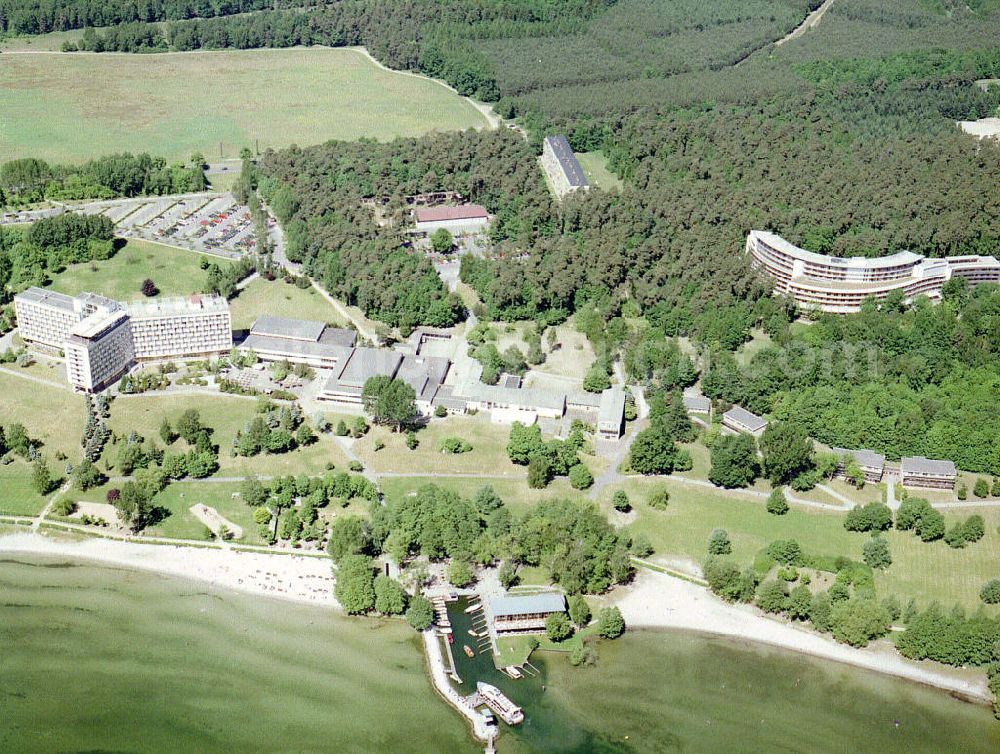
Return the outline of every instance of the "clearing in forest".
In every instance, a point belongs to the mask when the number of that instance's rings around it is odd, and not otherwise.
[[[385,140],[400,136],[414,136],[437,130],[455,130],[488,125],[483,115],[469,102],[432,79],[383,69],[355,49],[299,48],[134,55],[101,53],[6,53],[0,71],[0,162],[28,155],[59,162],[72,162],[120,151],[146,152],[171,159],[187,159],[194,151],[218,160],[220,142],[225,157],[236,157],[242,147],[279,148],[292,144],[309,145],[333,139],[353,140],[362,137]]]

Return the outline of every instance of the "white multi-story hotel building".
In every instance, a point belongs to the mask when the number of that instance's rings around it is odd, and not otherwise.
[[[20,336],[28,343],[51,349],[61,349],[65,354],[68,381],[79,390],[91,392],[103,389],[116,380],[139,360],[149,359],[193,357],[228,351],[233,345],[228,301],[217,295],[153,300],[124,305],[89,292],[73,297],[32,287],[14,298]]]
[[[774,233],[763,231],[750,231],[745,245],[753,266],[766,272],[775,280],[775,293],[788,295],[801,306],[836,313],[858,312],[863,302],[871,297],[882,301],[896,290],[901,291],[908,303],[921,294],[934,301],[940,300],[942,286],[953,277],[963,277],[973,285],[983,282],[1000,282],[1000,263],[995,257],[963,256],[929,259],[908,251],[878,258],[857,257],[845,258],[822,255],[799,248]]]
[[[233,344],[230,313],[228,303],[224,298],[215,294],[132,302],[126,305],[132,325],[136,360],[189,357],[229,351]]]

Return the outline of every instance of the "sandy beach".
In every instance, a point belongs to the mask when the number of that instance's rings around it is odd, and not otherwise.
[[[308,604],[330,607],[338,606],[332,593],[333,579],[330,561],[323,558],[249,552],[226,549],[133,543],[97,538],[74,541],[59,539],[26,532],[0,536],[0,555],[33,554],[83,559],[197,580],[212,586]]]
[[[985,674],[952,669],[930,661],[917,662],[904,659],[888,642],[880,641],[865,649],[856,649],[793,624],[766,617],[750,605],[729,605],[704,588],[672,576],[642,570],[633,585],[617,589],[615,602],[621,610],[627,625],[632,628],[681,629],[742,639],[849,664],[943,689],[968,699],[990,703],[993,699],[986,685]]]

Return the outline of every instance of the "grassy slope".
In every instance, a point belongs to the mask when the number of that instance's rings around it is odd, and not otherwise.
[[[131,240],[109,260],[74,264],[54,277],[51,286],[53,290],[73,295],[87,291],[101,294],[118,300],[127,301],[141,298],[141,284],[147,278],[152,279],[163,296],[174,296],[206,291],[207,272],[199,267],[199,263],[204,257],[197,253],[143,241]]]
[[[265,313],[273,315],[317,320],[329,323],[343,325],[342,318],[324,298],[313,288],[304,289],[279,281],[270,282],[262,279],[253,281],[235,297],[231,301],[231,315],[234,329],[245,329],[250,327],[258,316]]]
[[[243,146],[275,147],[319,143],[329,139],[387,138],[486,125],[483,116],[464,100],[433,81],[380,69],[356,50],[306,49],[203,52],[163,55],[11,55],[0,69],[0,111],[10,115],[0,146],[0,161],[31,155],[57,161],[73,161],[118,151],[147,151],[173,159],[187,158],[195,150],[217,159],[221,141],[225,156],[234,157]]]

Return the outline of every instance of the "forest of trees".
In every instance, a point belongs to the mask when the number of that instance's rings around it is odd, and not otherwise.
[[[53,165],[36,158],[22,158],[0,164],[0,209],[6,205],[17,206],[45,200],[62,201],[84,199],[102,199],[203,191],[207,185],[201,164],[169,164],[162,158],[155,158],[145,153],[136,155],[123,153],[97,158],[78,165]]]

